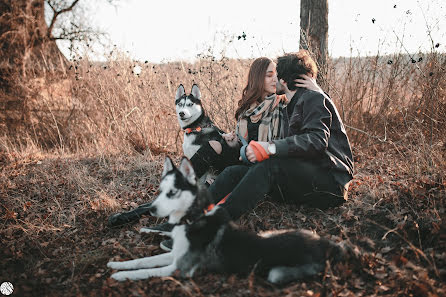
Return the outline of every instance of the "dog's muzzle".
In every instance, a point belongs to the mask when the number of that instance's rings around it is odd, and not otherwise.
[[[157,211],[157,207],[155,205],[151,205],[148,209],[150,214],[153,216],[156,216]]]

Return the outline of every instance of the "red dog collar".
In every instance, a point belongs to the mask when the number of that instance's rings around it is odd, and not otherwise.
[[[198,127],[194,129],[190,128],[183,129],[185,130],[183,131],[187,134],[189,134],[193,132],[199,132],[203,129],[200,127]]]

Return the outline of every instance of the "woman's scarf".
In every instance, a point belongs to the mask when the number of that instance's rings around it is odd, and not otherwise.
[[[264,141],[264,142],[278,139],[280,135],[282,116],[282,109],[286,106],[287,100],[285,95],[278,95],[274,94],[265,98],[265,99],[261,104],[253,103],[248,110],[245,111],[240,117],[235,131],[246,140],[248,139],[248,122],[247,118],[249,117],[252,123],[256,123],[260,121],[257,141]]]

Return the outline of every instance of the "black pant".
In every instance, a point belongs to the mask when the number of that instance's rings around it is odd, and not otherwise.
[[[215,181],[209,188],[215,204],[231,192],[226,201],[223,205],[228,211],[233,219],[237,219],[243,214],[253,209],[260,200],[264,199],[265,195],[273,193],[276,197],[278,192],[286,202],[292,203],[303,204],[313,207],[324,209],[340,205],[345,201],[346,193],[344,187],[335,181],[328,168],[318,161],[289,158],[285,159],[271,158],[251,166],[241,165],[237,165],[228,167],[219,175]]]

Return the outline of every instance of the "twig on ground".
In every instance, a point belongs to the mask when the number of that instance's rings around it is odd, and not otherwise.
[[[399,237],[410,246],[410,248],[414,250],[417,254],[421,255],[429,265],[431,268],[432,266],[436,276],[440,277],[439,276],[439,272],[437,270],[435,265],[429,259],[424,252],[409,241],[406,238],[396,231],[397,228],[391,229],[376,222],[370,219],[365,220],[387,231],[385,235],[381,238],[384,240],[389,233],[393,233]]]

